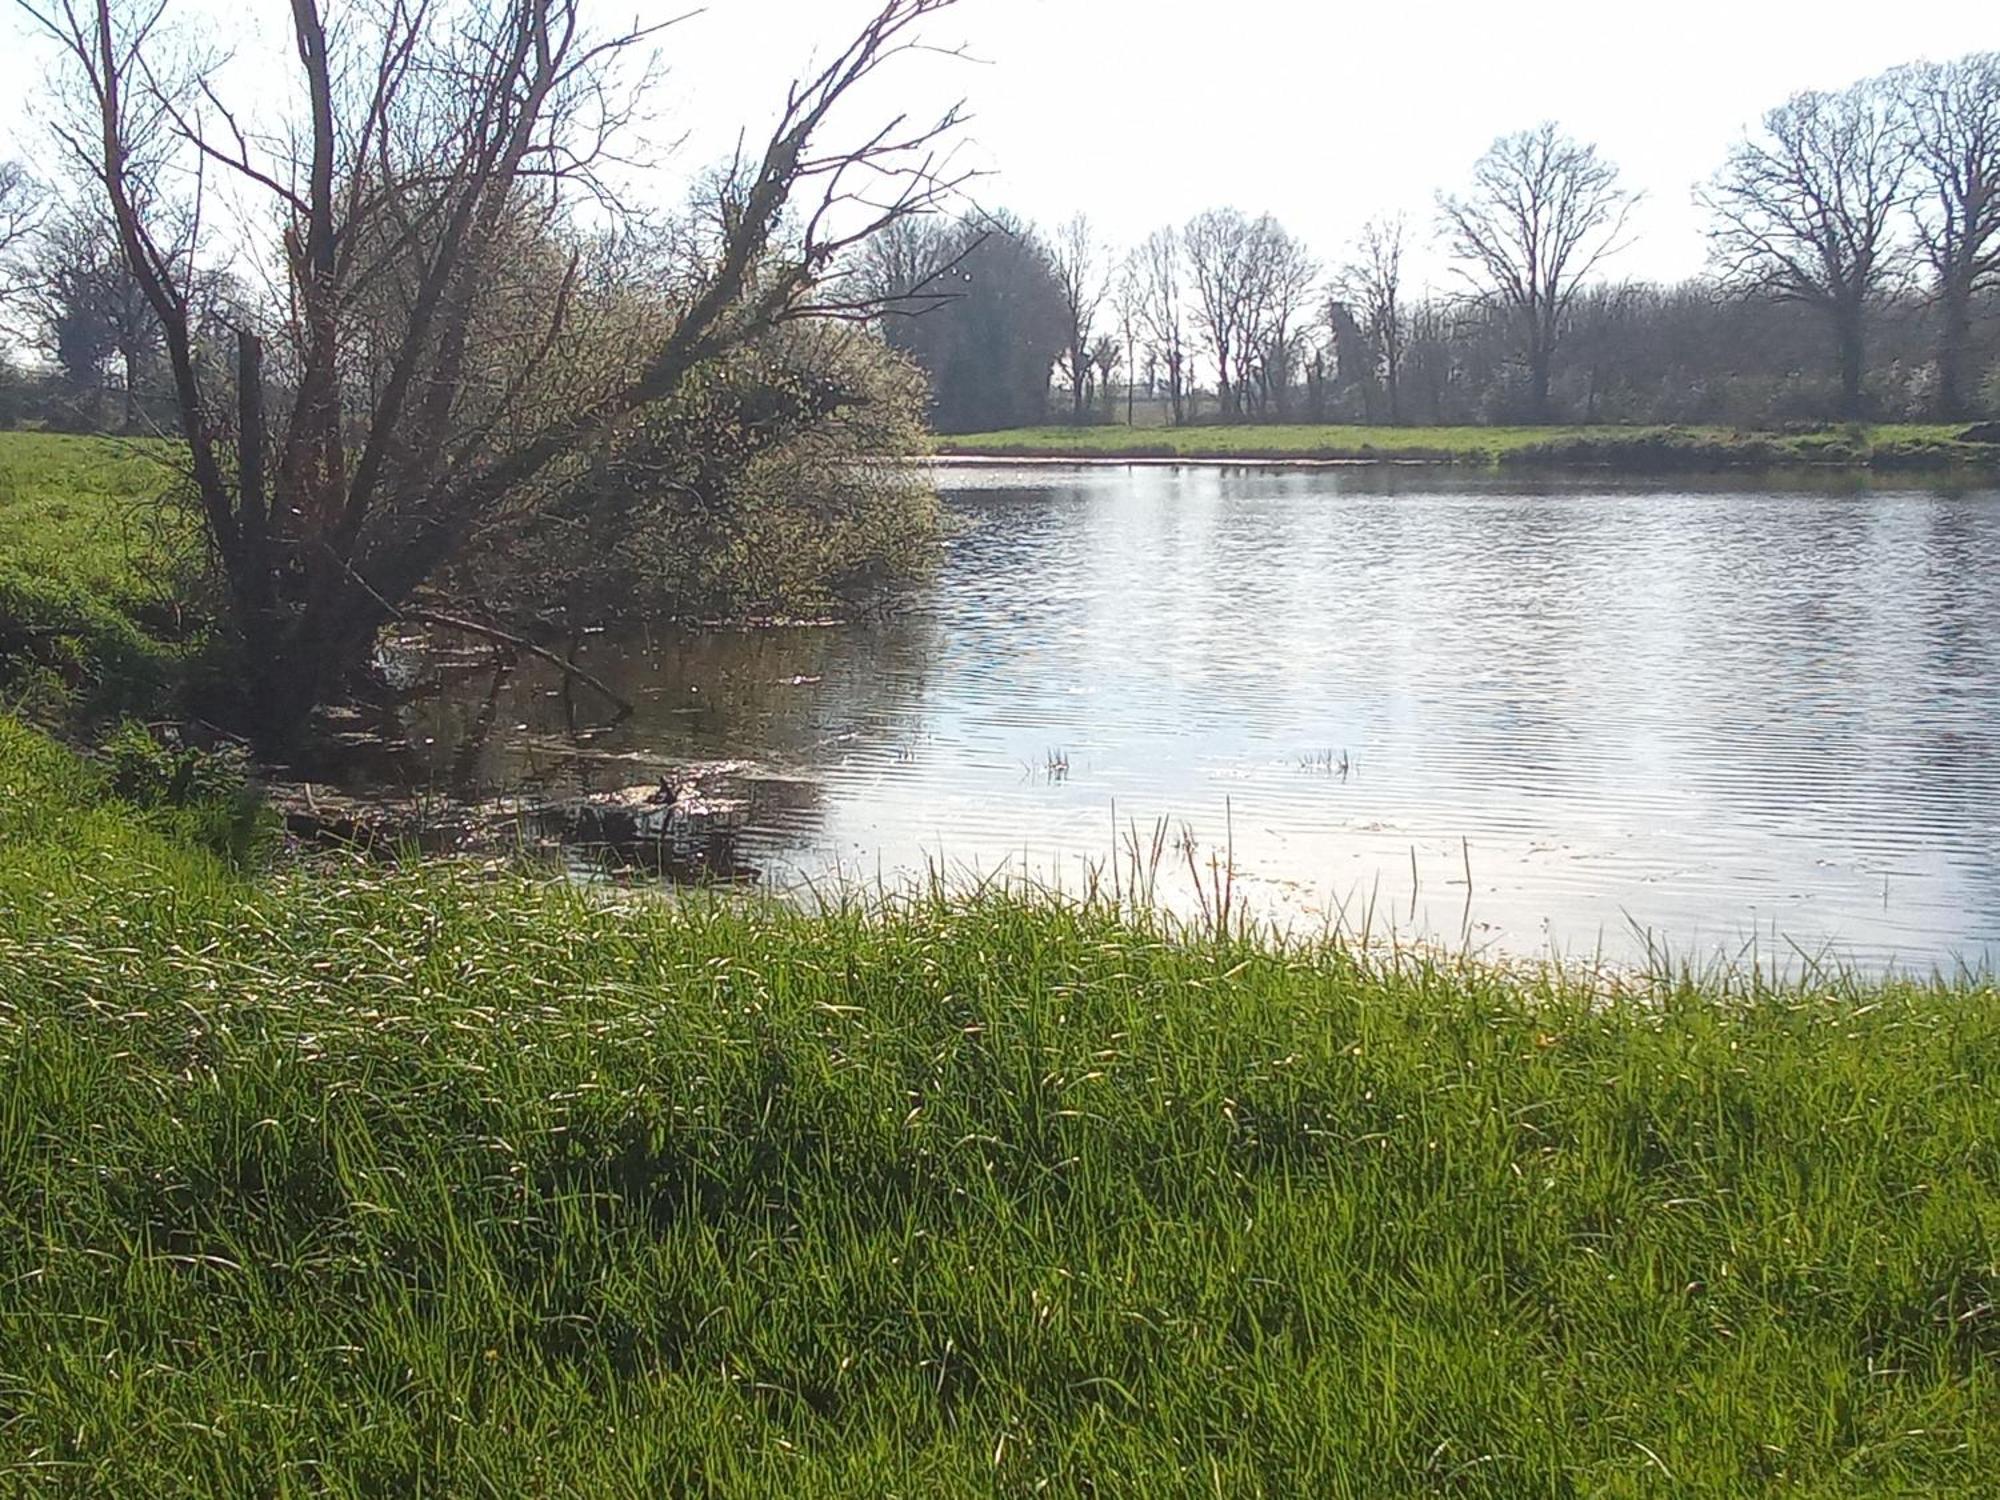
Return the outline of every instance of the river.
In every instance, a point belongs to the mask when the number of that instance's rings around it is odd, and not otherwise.
[[[1990,968],[2000,956],[2000,493],[1823,481],[1815,487],[1456,477],[1437,470],[967,467],[940,475],[956,525],[937,581],[893,619],[827,628],[593,637],[585,662],[640,705],[624,726],[573,741],[555,679],[531,669],[494,683],[473,676],[418,715],[413,737],[438,775],[448,763],[485,789],[602,787],[645,780],[657,762],[739,760],[749,805],[721,861],[774,887],[839,878],[897,883],[938,864],[962,880],[1004,872],[1080,890],[1135,833],[1150,865],[1154,828],[1166,819],[1156,898],[1198,910],[1191,872],[1228,855],[1237,905],[1304,932],[1332,925],[1505,955],[1842,963],[1874,971]],[[491,690],[494,733],[473,756],[458,749]]]

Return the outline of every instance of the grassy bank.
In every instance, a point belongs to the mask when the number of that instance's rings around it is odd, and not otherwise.
[[[1962,443],[1963,426],[1886,425],[1832,428],[1812,433],[1750,433],[1715,427],[1404,427],[1250,425],[1194,428],[1046,427],[939,438],[938,453],[976,457],[1182,460],[1355,460],[1429,462],[1489,466],[1605,468],[1636,473],[1829,467],[1896,469],[2000,468],[2000,446]]]
[[[146,712],[159,704],[192,663],[205,624],[186,608],[200,552],[192,519],[157,502],[172,481],[158,444],[36,433],[0,433],[0,703],[43,719],[102,720],[122,712]]]
[[[1551,979],[1225,942],[1171,943],[1146,923],[1015,898],[812,917],[761,907],[593,904],[570,889],[442,866],[285,876],[254,886],[108,798],[101,774],[0,720],[0,1493],[1662,1495],[1987,1493],[2000,1458],[2000,995],[1919,987],[1769,992],[1666,986],[1611,1004]]]

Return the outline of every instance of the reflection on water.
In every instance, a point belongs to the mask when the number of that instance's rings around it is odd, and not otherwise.
[[[1186,822],[1206,848],[1231,840],[1245,896],[1300,926],[1373,908],[1373,923],[1510,952],[1643,954],[1648,933],[1678,953],[1826,951],[1870,965],[1992,964],[2000,943],[2000,495],[1854,489],[1843,493],[1451,479],[1428,473],[1032,469],[955,470],[944,479],[961,525],[936,586],[903,618],[835,629],[594,639],[583,660],[640,705],[630,722],[582,743],[567,734],[560,682],[538,668],[500,682],[469,676],[413,726],[441,778],[455,769],[489,788],[601,789],[643,781],[656,765],[694,759],[744,760],[750,809],[731,855],[770,879],[915,874],[937,857],[967,870],[1023,869],[1073,886],[1112,849],[1114,823]],[[495,732],[467,759],[463,742],[484,715]]]

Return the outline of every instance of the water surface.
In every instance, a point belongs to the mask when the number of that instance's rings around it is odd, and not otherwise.
[[[416,725],[441,775],[464,728],[486,710],[498,732],[456,769],[487,786],[606,787],[644,779],[655,762],[721,757],[746,761],[753,808],[730,857],[768,882],[913,876],[937,860],[961,872],[1023,871],[1076,889],[1114,850],[1114,832],[1171,820],[1161,899],[1192,905],[1184,838],[1201,864],[1231,848],[1241,900],[1302,928],[1336,921],[1514,954],[1758,953],[1760,960],[1832,957],[1878,969],[1991,965],[2000,946],[2000,493],[1904,488],[1518,482],[1379,470],[952,469],[942,477],[957,527],[939,578],[898,618],[831,629],[596,637],[586,661],[641,705],[631,722],[580,743],[567,737],[564,697],[546,674],[469,681]]]

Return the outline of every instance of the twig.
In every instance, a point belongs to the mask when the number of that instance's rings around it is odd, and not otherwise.
[[[398,613],[401,619],[461,632],[493,641],[544,660],[568,675],[595,689],[619,709],[616,723],[633,716],[634,705],[597,677],[574,663],[524,638],[498,628],[463,618],[420,609],[404,609]]]

